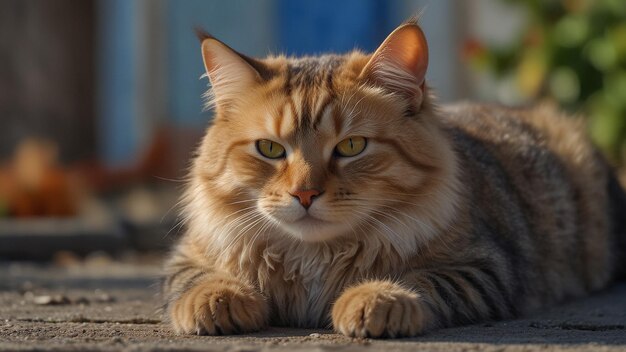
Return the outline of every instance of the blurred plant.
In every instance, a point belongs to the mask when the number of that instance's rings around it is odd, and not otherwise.
[[[489,47],[473,39],[466,43],[464,53],[475,69],[492,72],[499,80],[512,76],[517,89],[524,100],[543,98],[553,99],[566,109],[584,112],[589,118],[589,126],[592,137],[612,161],[626,166],[626,0],[499,0],[524,9],[528,14],[528,22],[518,39],[506,47]]]
[[[0,198],[0,218],[8,216],[8,205],[6,201],[2,198]]]

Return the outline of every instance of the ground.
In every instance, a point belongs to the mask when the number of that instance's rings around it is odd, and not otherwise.
[[[389,340],[351,339],[326,330],[305,330],[274,327],[256,334],[217,337],[197,336],[176,336],[161,320],[156,284],[159,273],[159,265],[142,263],[122,263],[99,259],[63,266],[49,264],[13,263],[0,263],[0,350],[49,351],[53,350],[130,351],[160,351],[167,350],[190,351],[366,351],[384,350],[388,352],[424,350],[433,351],[626,351],[626,283],[617,284],[588,298],[567,302],[562,305],[548,308],[530,317],[511,321],[487,323],[436,331],[417,338]]]

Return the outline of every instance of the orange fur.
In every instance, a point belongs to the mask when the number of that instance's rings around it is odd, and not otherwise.
[[[350,336],[413,336],[431,328],[516,316],[542,306],[604,287],[611,280],[613,267],[611,223],[606,188],[609,171],[576,123],[547,107],[519,110],[472,105],[438,108],[423,81],[428,56],[424,36],[415,24],[404,24],[371,56],[356,51],[345,55],[301,58],[272,57],[262,60],[246,58],[209,36],[203,37],[203,55],[215,94],[216,117],[197,152],[183,202],[186,233],[169,258],[164,289],[169,319],[179,333],[227,333],[257,330],[266,323],[304,327],[332,326]],[[336,156],[335,145],[350,135],[367,138],[365,151],[351,158]],[[255,142],[266,138],[285,147],[285,158],[267,159],[256,150]],[[293,195],[300,190],[315,190],[316,198],[305,209]],[[406,56],[402,48],[416,51]]]

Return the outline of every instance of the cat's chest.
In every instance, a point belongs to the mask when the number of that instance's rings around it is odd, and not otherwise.
[[[375,250],[367,251],[376,246],[366,246],[362,243],[346,243],[333,246],[320,244],[319,246],[297,242],[269,241],[264,245],[246,253],[242,251],[238,258],[238,263],[245,263],[240,268],[239,274],[247,281],[255,283],[265,296],[272,307],[272,324],[306,327],[326,327],[330,322],[330,312],[332,305],[345,288],[367,278],[385,277],[389,275],[392,269],[390,256]],[[385,261],[380,258],[390,258]]]
[[[333,302],[348,283],[352,283],[356,279],[351,271],[344,268],[334,266],[330,263],[301,262],[297,267],[289,268],[288,263],[272,263],[272,267],[258,268],[267,272],[256,277],[263,278],[259,282],[259,286],[270,302],[272,306],[273,315],[272,319],[273,323],[294,325],[304,327],[323,327],[329,323],[330,310]]]

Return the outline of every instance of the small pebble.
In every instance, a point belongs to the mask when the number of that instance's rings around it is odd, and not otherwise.
[[[41,296],[37,296],[33,298],[33,303],[37,305],[58,305],[67,304],[71,303],[69,299],[65,296],[61,295],[55,295],[53,296],[49,295],[45,295]]]
[[[314,338],[318,338],[322,336],[318,333],[311,333],[309,336]]]

